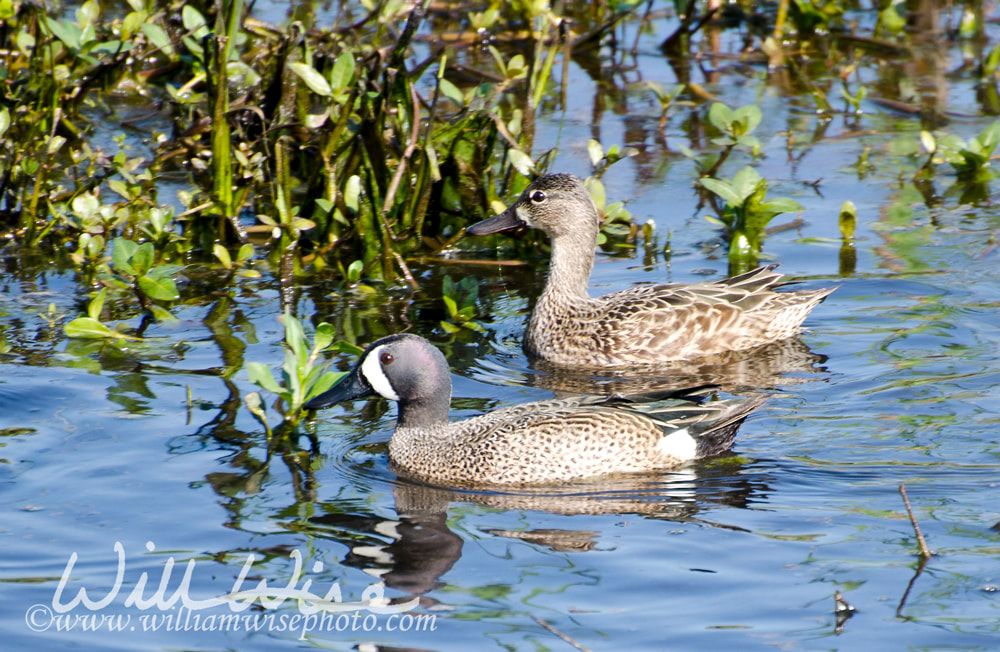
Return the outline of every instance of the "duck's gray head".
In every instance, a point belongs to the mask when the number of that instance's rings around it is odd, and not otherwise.
[[[589,192],[580,178],[570,174],[548,174],[539,178],[529,185],[516,202],[501,214],[467,228],[468,235],[486,235],[522,226],[540,229],[552,238],[577,232],[596,234],[599,227],[598,212]]]
[[[309,400],[304,407],[311,409],[320,409],[340,402],[377,394],[399,403],[398,427],[426,427],[447,421],[451,395],[451,381],[449,367],[442,353],[424,338],[409,334],[398,334],[383,338],[370,345],[354,368],[331,389]]]

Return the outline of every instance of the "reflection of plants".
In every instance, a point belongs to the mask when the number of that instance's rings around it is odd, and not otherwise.
[[[450,321],[441,320],[440,324],[445,331],[452,334],[460,332],[463,328],[475,331],[483,331],[484,327],[472,318],[476,315],[476,305],[478,298],[478,280],[472,276],[467,276],[456,284],[450,276],[445,276],[442,285],[442,299],[448,312]]]
[[[285,335],[284,341],[285,357],[281,375],[281,383],[277,382],[266,364],[254,362],[246,363],[249,380],[256,385],[278,396],[285,404],[284,421],[293,429],[300,421],[304,412],[304,406],[307,401],[332,387],[345,374],[326,371],[328,364],[317,364],[321,353],[334,342],[334,328],[325,322],[318,325],[311,346],[298,319],[287,312],[281,318],[284,325]],[[259,394],[253,393],[244,397],[247,406],[270,432],[266,418],[263,414]]]
[[[868,91],[867,87],[863,85],[859,85],[857,91],[852,94],[849,90],[848,84],[846,76],[842,76],[843,85],[841,91],[843,97],[849,106],[851,111],[857,114],[861,113],[861,102],[867,97]]]
[[[782,198],[766,200],[767,182],[749,165],[736,173],[731,181],[707,178],[700,179],[700,184],[726,201],[726,206],[721,212],[718,220],[712,220],[725,227],[729,241],[729,258],[732,272],[748,269],[757,262],[767,224],[775,216],[782,213],[802,210],[802,206],[792,199]]]
[[[678,98],[687,88],[685,84],[677,84],[669,90],[665,90],[660,86],[653,82],[647,82],[647,87],[659,104],[661,109],[661,113],[659,121],[659,133],[663,144],[666,145],[667,140],[666,133],[666,126],[668,114],[673,106],[689,106],[693,104],[689,101],[679,101]]]

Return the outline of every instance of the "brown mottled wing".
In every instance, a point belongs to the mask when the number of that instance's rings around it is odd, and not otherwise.
[[[666,359],[684,357],[695,352],[705,352],[718,348],[719,338],[738,327],[743,318],[744,309],[726,299],[738,294],[699,286],[667,286],[662,285],[630,289],[607,296],[607,310],[599,321],[604,325],[609,351],[634,351],[643,359]]]
[[[782,275],[772,272],[776,265],[768,265],[721,281],[689,285],[667,284],[633,288],[603,296],[604,312],[597,318],[603,325],[603,337],[607,338],[609,351],[620,351],[624,359],[634,354],[636,361],[685,358],[766,343],[774,338],[790,335],[813,306],[833,289],[802,292],[773,292],[781,283]]]

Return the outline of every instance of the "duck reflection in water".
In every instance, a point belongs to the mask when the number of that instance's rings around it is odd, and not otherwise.
[[[385,518],[374,514],[340,513],[335,510],[310,518],[304,526],[314,537],[337,541],[351,548],[343,563],[380,578],[387,586],[407,594],[394,602],[420,597],[423,608],[433,609],[442,605],[428,594],[447,585],[443,578],[461,557],[464,539],[448,526],[449,509],[457,505],[475,505],[493,510],[562,515],[633,515],[643,518],[692,523],[731,529],[741,528],[700,518],[703,508],[720,505],[733,508],[749,508],[770,490],[765,476],[749,473],[739,458],[732,456],[694,464],[681,471],[636,474],[598,478],[549,487],[523,487],[506,492],[439,488],[399,478],[393,490],[397,518]],[[588,529],[534,528],[519,530],[497,527],[477,530],[487,536],[517,540],[562,553],[581,553],[601,549],[600,532]]]

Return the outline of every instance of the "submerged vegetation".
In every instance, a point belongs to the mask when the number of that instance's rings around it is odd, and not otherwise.
[[[859,144],[858,175],[888,161],[927,204],[980,202],[988,197],[1000,122],[972,138],[955,133],[955,120],[932,91],[918,89],[904,97],[905,68],[939,37],[961,42],[969,57],[957,74],[974,76],[984,113],[1000,116],[997,86],[1000,47],[987,46],[982,3],[957,3],[950,13],[933,4],[775,2],[598,2],[582,6],[529,1],[456,4],[393,0],[333,3],[334,23],[321,25],[311,4],[296,5],[282,25],[260,21],[243,2],[177,3],[131,0],[125,6],[88,0],[63,11],[40,3],[14,2],[0,6],[3,85],[0,106],[0,222],[7,256],[37,255],[75,273],[81,294],[75,315],[46,314],[50,327],[61,322],[63,334],[116,347],[146,336],[150,324],[174,321],[178,305],[214,301],[213,321],[230,313],[224,297],[245,283],[277,283],[288,329],[298,286],[307,282],[359,300],[379,293],[381,284],[437,293],[435,323],[451,337],[488,331],[474,280],[444,277],[426,285],[413,263],[457,245],[466,225],[501,208],[536,175],[549,169],[557,151],[535,146],[536,118],[567,107],[570,62],[606,87],[594,105],[637,114],[638,128],[621,143],[602,142],[597,134],[587,143],[588,185],[604,218],[601,247],[631,248],[644,239],[645,260],[671,256],[648,222],[640,227],[603,178],[609,167],[630,159],[645,167],[687,166],[691,191],[714,224],[733,273],[759,263],[774,216],[802,211],[786,180],[767,179],[757,167],[766,154],[763,142],[783,138],[791,161],[807,152],[834,118],[860,130],[872,104],[898,113],[909,123],[881,151]],[[757,105],[727,106],[707,86],[724,74],[765,81],[816,118],[810,134],[803,124],[769,125]],[[659,47],[676,80],[670,88],[641,77],[636,34],[665,23],[672,28]],[[289,370],[284,388],[257,369],[257,384],[284,397],[295,416],[307,393]],[[855,210],[847,206],[840,212],[842,271],[853,270]],[[354,340],[360,328],[332,315],[333,326],[316,329],[317,341]],[[300,329],[285,336],[304,374],[315,361]],[[513,244],[515,255],[530,252],[539,242],[533,234]],[[238,354],[223,374],[240,369]],[[935,187],[943,178],[950,187],[942,194]],[[820,178],[803,184],[819,192]]]

